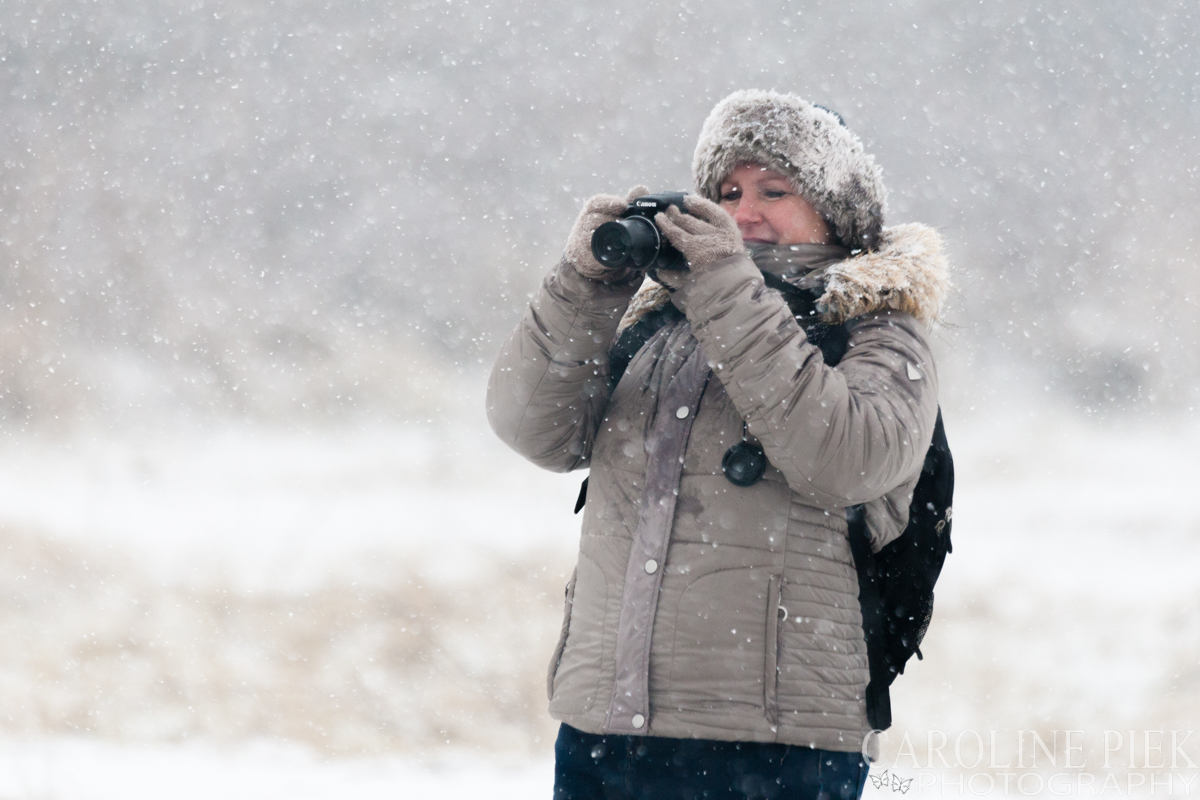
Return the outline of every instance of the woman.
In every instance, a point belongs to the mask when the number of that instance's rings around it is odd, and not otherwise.
[[[589,199],[570,236],[563,261],[549,274],[496,363],[488,391],[489,420],[497,434],[527,459],[558,472],[590,466],[578,565],[566,591],[566,617],[547,680],[551,714],[563,723],[556,749],[556,797],[858,797],[865,779],[867,660],[845,509],[863,503],[872,545],[877,550],[901,533],[937,414],[937,376],[927,336],[947,286],[947,270],[936,233],[920,225],[883,228],[884,189],[879,168],[835,114],[790,95],[745,90],[720,102],[704,124],[693,162],[696,195],[654,219],[665,236],[687,258],[688,270],[658,273],[654,283],[635,270],[606,268],[592,257],[589,244],[595,227],[620,215],[627,202],[607,195]],[[765,470],[730,462],[765,453]]]

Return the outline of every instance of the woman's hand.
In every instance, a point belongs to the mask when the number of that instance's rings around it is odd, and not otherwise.
[[[613,268],[601,264],[592,256],[591,241],[594,231],[602,224],[618,219],[630,202],[637,197],[649,194],[649,189],[640,185],[630,189],[625,200],[613,195],[595,195],[587,201],[575,223],[568,240],[565,252],[566,259],[586,278],[607,283],[624,283],[642,271],[627,267]]]
[[[655,222],[671,244],[684,255],[692,271],[701,270],[715,262],[744,251],[744,245],[737,224],[729,214],[716,204],[701,197],[692,195],[685,200],[689,214],[685,214],[673,206],[655,216]],[[681,278],[682,273],[659,270],[658,274],[669,286]]]

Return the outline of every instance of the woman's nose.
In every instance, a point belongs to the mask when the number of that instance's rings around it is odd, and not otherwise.
[[[762,218],[756,205],[751,199],[743,197],[738,203],[734,215],[734,220],[740,226],[747,224],[753,224],[757,222]]]

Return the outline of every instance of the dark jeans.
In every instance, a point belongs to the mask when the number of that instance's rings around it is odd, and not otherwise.
[[[588,734],[562,724],[556,743],[554,800],[767,800],[858,800],[863,790],[869,766],[859,752],[848,753],[777,744]]]

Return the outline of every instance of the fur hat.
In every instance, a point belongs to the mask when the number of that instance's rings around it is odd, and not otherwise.
[[[693,160],[693,173],[696,193],[719,203],[720,184],[740,162],[758,163],[786,176],[805,199],[829,221],[840,243],[853,250],[874,250],[879,244],[886,199],[881,170],[864,150],[861,141],[841,121],[837,114],[792,95],[756,90],[742,90],[729,96],[715,106],[703,125]]]

